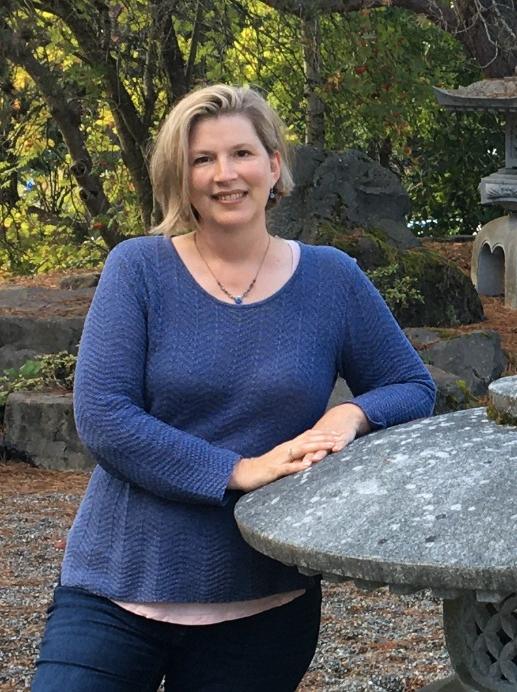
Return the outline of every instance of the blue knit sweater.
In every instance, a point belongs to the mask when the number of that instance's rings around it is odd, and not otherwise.
[[[309,586],[313,580],[254,551],[242,540],[233,517],[233,506],[242,493],[225,489],[234,465],[241,456],[257,456],[313,426],[323,414],[338,373],[344,377],[374,429],[431,414],[434,398],[433,382],[377,292],[352,259],[334,248],[302,245],[299,265],[290,280],[270,298],[251,304],[233,305],[218,300],[201,289],[187,270],[169,239],[160,236],[135,238],[117,245],[108,258],[83,329],[73,393],[78,434],[98,462],[68,538],[61,579],[64,585],[77,586],[108,597],[133,602],[224,602],[249,599]]]

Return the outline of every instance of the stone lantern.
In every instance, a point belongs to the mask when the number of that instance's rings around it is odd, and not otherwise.
[[[471,269],[471,278],[479,294],[488,296],[505,295],[505,305],[517,310],[517,76],[498,79],[486,79],[455,90],[433,89],[440,105],[452,111],[486,111],[505,114],[506,121],[505,167],[482,179],[479,187],[482,204],[501,206],[509,213],[492,221],[482,227],[474,242]]]
[[[305,471],[280,480],[243,496],[236,505],[235,517],[243,537],[253,548],[302,572],[334,581],[352,579],[359,587],[368,589],[387,586],[393,594],[408,594],[426,587],[443,600],[445,640],[455,675],[423,688],[429,692],[517,692],[517,377],[507,377],[490,384],[490,406],[423,419],[371,433]]]

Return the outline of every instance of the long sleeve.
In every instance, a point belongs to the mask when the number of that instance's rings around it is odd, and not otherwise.
[[[400,328],[377,290],[353,260],[343,256],[343,263],[347,278],[346,308],[340,367],[340,373],[347,382],[354,396],[352,402],[360,406],[374,429],[387,427],[431,414],[434,406],[435,386],[426,368]]]
[[[200,438],[178,429],[151,415],[145,410],[144,391],[147,344],[147,320],[149,296],[148,280],[142,268],[137,246],[127,241],[117,246],[109,255],[87,317],[80,345],[74,389],[74,409],[77,428],[80,438],[102,467],[117,478],[125,480],[167,500],[213,504],[222,504],[228,481],[239,454],[211,444]]]

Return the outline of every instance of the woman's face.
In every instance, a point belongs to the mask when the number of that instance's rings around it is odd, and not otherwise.
[[[251,121],[243,115],[234,114],[202,118],[192,128],[189,143],[189,170],[190,202],[199,215],[199,224],[202,229],[234,229],[244,227],[251,230],[265,230],[265,210],[270,190],[278,180],[280,173],[280,157],[277,151],[270,156],[258,136]]]

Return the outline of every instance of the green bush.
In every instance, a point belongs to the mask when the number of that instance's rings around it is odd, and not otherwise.
[[[416,288],[417,284],[416,278],[411,276],[403,275],[398,264],[391,264],[367,272],[369,277],[381,294],[392,311],[396,313],[398,310],[406,308],[415,303],[424,303],[424,298],[420,291]]]
[[[66,391],[71,391],[73,387],[75,368],[77,357],[65,351],[53,354],[44,354],[26,362],[18,369],[12,368],[5,370],[0,377],[0,407],[4,407],[9,394],[15,391],[28,390],[39,391],[51,388],[57,388]]]

